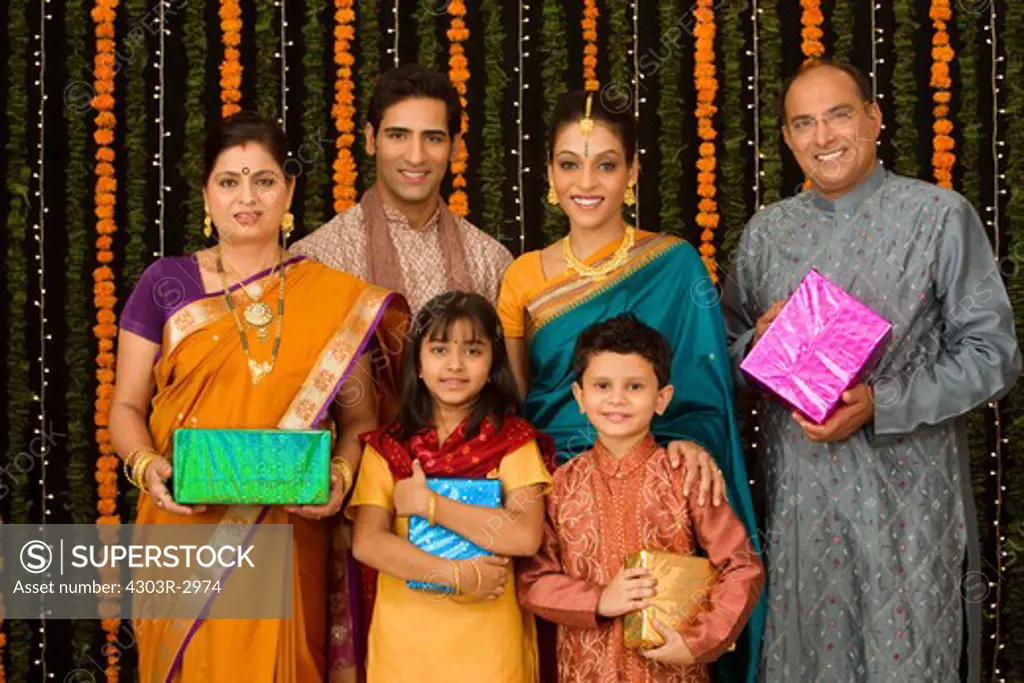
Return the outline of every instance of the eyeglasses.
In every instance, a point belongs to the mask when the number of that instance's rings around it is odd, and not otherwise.
[[[801,117],[797,120],[784,126],[794,138],[803,140],[808,139],[816,133],[819,122],[826,124],[830,130],[845,130],[850,128],[858,114],[865,108],[871,105],[871,102],[865,102],[856,107],[844,106],[831,110],[823,116],[818,118],[806,117]]]

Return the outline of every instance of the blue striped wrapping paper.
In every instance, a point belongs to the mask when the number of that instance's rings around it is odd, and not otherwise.
[[[457,533],[437,525],[431,527],[425,518],[418,516],[412,516],[409,525],[409,539],[415,546],[435,556],[453,560],[462,560],[491,554]],[[427,486],[437,494],[461,503],[497,509],[501,507],[501,482],[497,479],[439,478],[427,478]],[[444,593],[452,593],[452,588],[443,585],[426,582],[407,581],[407,585],[413,589],[434,591]]]

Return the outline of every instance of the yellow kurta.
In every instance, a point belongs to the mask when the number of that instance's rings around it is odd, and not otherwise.
[[[516,598],[514,579],[511,575],[504,594],[499,599],[476,602],[458,602],[431,592],[410,589],[405,581],[380,572],[378,579],[378,591],[370,627],[367,662],[368,683],[429,683],[433,681],[440,683],[532,683],[537,680],[536,638],[533,617],[521,611]],[[503,496],[523,487],[542,484],[547,494],[552,481],[535,442],[531,441],[503,458],[500,467],[488,476],[501,479]],[[358,478],[349,509],[362,505],[374,505],[393,511],[394,479],[384,457],[368,446],[363,455]],[[408,539],[408,518],[395,518],[394,533]]]

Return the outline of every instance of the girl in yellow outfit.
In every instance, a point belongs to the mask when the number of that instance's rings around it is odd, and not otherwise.
[[[515,415],[520,405],[496,311],[487,300],[477,294],[451,293],[437,297],[422,308],[413,326],[414,336],[404,365],[403,402],[396,422],[367,435],[360,473],[347,513],[355,520],[354,553],[361,562],[380,571],[369,635],[367,673],[369,683],[445,682],[532,683],[538,679],[534,618],[521,610],[515,596],[511,558],[534,556],[543,537],[544,497],[550,490],[553,443]],[[456,562],[436,557],[408,542],[408,516],[419,515],[470,540],[494,555]],[[434,494],[426,485],[426,476],[500,479],[504,507],[498,510],[456,502]],[[454,595],[411,589],[406,582],[411,580],[444,585],[454,590]]]

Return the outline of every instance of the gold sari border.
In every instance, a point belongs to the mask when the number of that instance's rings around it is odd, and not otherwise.
[[[292,401],[278,425],[278,429],[310,429],[319,423],[353,366],[368,344],[393,294],[387,290],[370,284],[358,297],[339,329],[321,352],[315,364]]]
[[[206,326],[217,321],[230,312],[224,297],[225,291],[206,294],[201,298],[184,306],[172,314],[164,325],[162,351],[162,355],[168,356],[189,336]],[[269,269],[251,276],[242,282],[231,286],[227,290],[233,298],[242,291],[243,284],[250,284],[268,276],[273,271]],[[284,265],[285,269],[307,259],[303,255],[287,260]]]
[[[225,300],[221,297],[201,299],[186,305],[173,314],[168,320],[164,327],[163,344],[163,355],[167,357],[188,337],[204,327],[217,321],[229,312]]]
[[[596,281],[576,275],[565,281],[556,283],[536,296],[527,306],[529,325],[526,337],[531,338],[546,325],[577,308],[617,285],[665,253],[683,243],[679,238],[670,235],[658,233],[639,238],[629,255],[629,261],[613,275],[601,281]]]

